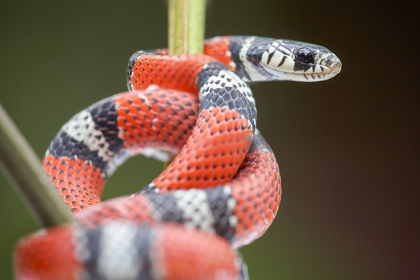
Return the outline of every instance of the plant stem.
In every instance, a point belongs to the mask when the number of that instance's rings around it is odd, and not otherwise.
[[[54,188],[50,183],[41,166],[40,161],[35,153],[8,114],[0,103],[0,166],[17,192],[21,195],[26,204],[42,226],[46,227],[59,225],[74,220],[71,214],[59,197]]]
[[[201,53],[203,52],[203,45],[205,29],[205,18],[206,0],[169,0],[169,29],[168,37],[169,45],[169,54],[173,55],[178,54]]]

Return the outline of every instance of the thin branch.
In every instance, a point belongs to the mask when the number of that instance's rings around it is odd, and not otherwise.
[[[41,164],[39,159],[24,137],[20,132],[15,124],[4,109],[0,103],[0,166],[12,184],[23,199],[40,224],[45,227],[56,226],[74,220],[70,212],[61,200],[42,169]]]
[[[206,0],[169,0],[169,12],[168,10],[169,18],[168,38],[169,44],[169,54],[203,53],[203,45],[205,30],[205,20]]]

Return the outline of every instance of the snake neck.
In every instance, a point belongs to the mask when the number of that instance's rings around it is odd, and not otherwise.
[[[262,55],[262,49],[254,47],[257,45],[263,46],[269,43],[269,39],[253,37],[254,36],[224,36],[222,37],[216,37],[206,40],[204,50],[205,54],[213,57],[222,63],[237,75],[241,80],[246,82],[257,81],[262,81],[273,80],[273,77],[261,67],[260,63]],[[251,50],[256,49],[256,52]]]

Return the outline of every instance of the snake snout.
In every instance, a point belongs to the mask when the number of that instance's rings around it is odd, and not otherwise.
[[[342,64],[340,60],[335,54],[331,53],[329,53],[326,57],[323,63],[320,63],[328,67],[330,77],[333,77],[341,72]]]
[[[331,70],[331,74],[335,74],[335,75],[340,73],[341,71],[342,65],[341,61],[337,61],[333,64],[332,65]]]

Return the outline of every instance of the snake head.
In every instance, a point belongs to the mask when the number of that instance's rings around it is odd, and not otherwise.
[[[264,38],[264,40],[256,40],[251,43],[246,53],[246,60],[251,63],[256,72],[254,76],[250,75],[253,81],[266,79],[275,80],[288,80],[310,82],[320,81],[329,79],[337,75],[341,70],[342,65],[340,59],[333,53],[326,48],[318,45],[289,40],[279,40],[268,38]],[[262,76],[259,79],[258,75]],[[246,71],[249,73],[253,71]]]

